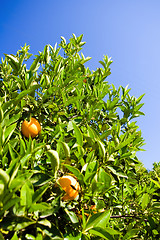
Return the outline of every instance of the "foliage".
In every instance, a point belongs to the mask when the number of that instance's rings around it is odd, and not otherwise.
[[[99,62],[102,66],[91,72],[84,64],[91,58],[83,56],[81,51],[84,44],[82,36],[76,37],[74,33],[68,44],[63,36],[59,47],[46,45],[43,51],[36,55],[29,68],[27,68],[26,61],[30,62],[32,56],[29,52],[29,46],[26,45],[19,50],[16,55],[6,54],[0,65],[0,221],[0,239],[63,239],[67,240],[90,239],[159,239],[160,235],[159,223],[160,219],[160,189],[159,167],[148,173],[136,156],[136,152],[140,150],[143,145],[143,139],[134,119],[144,114],[140,110],[143,105],[141,101],[143,95],[138,98],[131,96],[128,89],[121,86],[117,89],[105,80],[111,74],[110,69],[111,60],[106,56]],[[73,201],[63,201],[64,191],[58,184],[58,178],[67,175],[75,176],[80,185],[79,195]],[[40,122],[42,129],[41,133],[35,138],[25,138],[21,132],[21,125],[24,120],[29,120],[32,116]]]

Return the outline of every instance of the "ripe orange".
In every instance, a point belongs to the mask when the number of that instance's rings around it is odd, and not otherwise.
[[[37,136],[40,132],[41,131],[41,127],[39,123],[35,118],[31,118],[31,120],[29,122],[25,120],[23,122],[21,126],[21,130],[23,135],[28,138],[29,138],[30,135],[33,138]]]
[[[80,186],[76,179],[73,177],[68,175],[66,176],[62,176],[62,177],[58,179],[58,182],[62,188],[66,193],[62,199],[62,200],[66,201],[64,200],[72,200],[76,198],[79,193]]]

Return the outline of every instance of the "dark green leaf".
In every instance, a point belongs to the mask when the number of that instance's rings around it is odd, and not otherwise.
[[[41,200],[41,198],[48,188],[50,186],[47,184],[48,185],[44,185],[37,189],[34,193],[32,199],[33,203],[37,203],[35,202],[39,201],[40,198]]]
[[[14,231],[24,229],[27,227],[36,223],[37,222],[26,217],[17,217],[16,219],[12,218],[9,225],[7,229],[10,230],[12,230],[13,228]]]

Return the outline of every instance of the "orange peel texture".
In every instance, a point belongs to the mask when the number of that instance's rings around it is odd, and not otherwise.
[[[41,127],[39,123],[35,118],[31,118],[31,120],[29,122],[25,120],[23,122],[21,126],[21,130],[23,135],[28,138],[29,138],[30,135],[33,138],[37,136],[40,132],[41,131]]]
[[[69,176],[62,176],[62,177],[58,179],[58,182],[62,188],[66,193],[63,197],[62,199],[63,201],[72,200],[76,198],[78,196],[79,192],[80,186],[76,179],[74,177],[67,175]]]

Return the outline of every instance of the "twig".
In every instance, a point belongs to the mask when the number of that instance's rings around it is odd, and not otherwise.
[[[110,217],[113,218],[125,218],[123,219],[128,218],[132,218],[141,219],[142,217],[134,215],[114,215]],[[144,221],[149,221],[146,219],[144,219]]]

